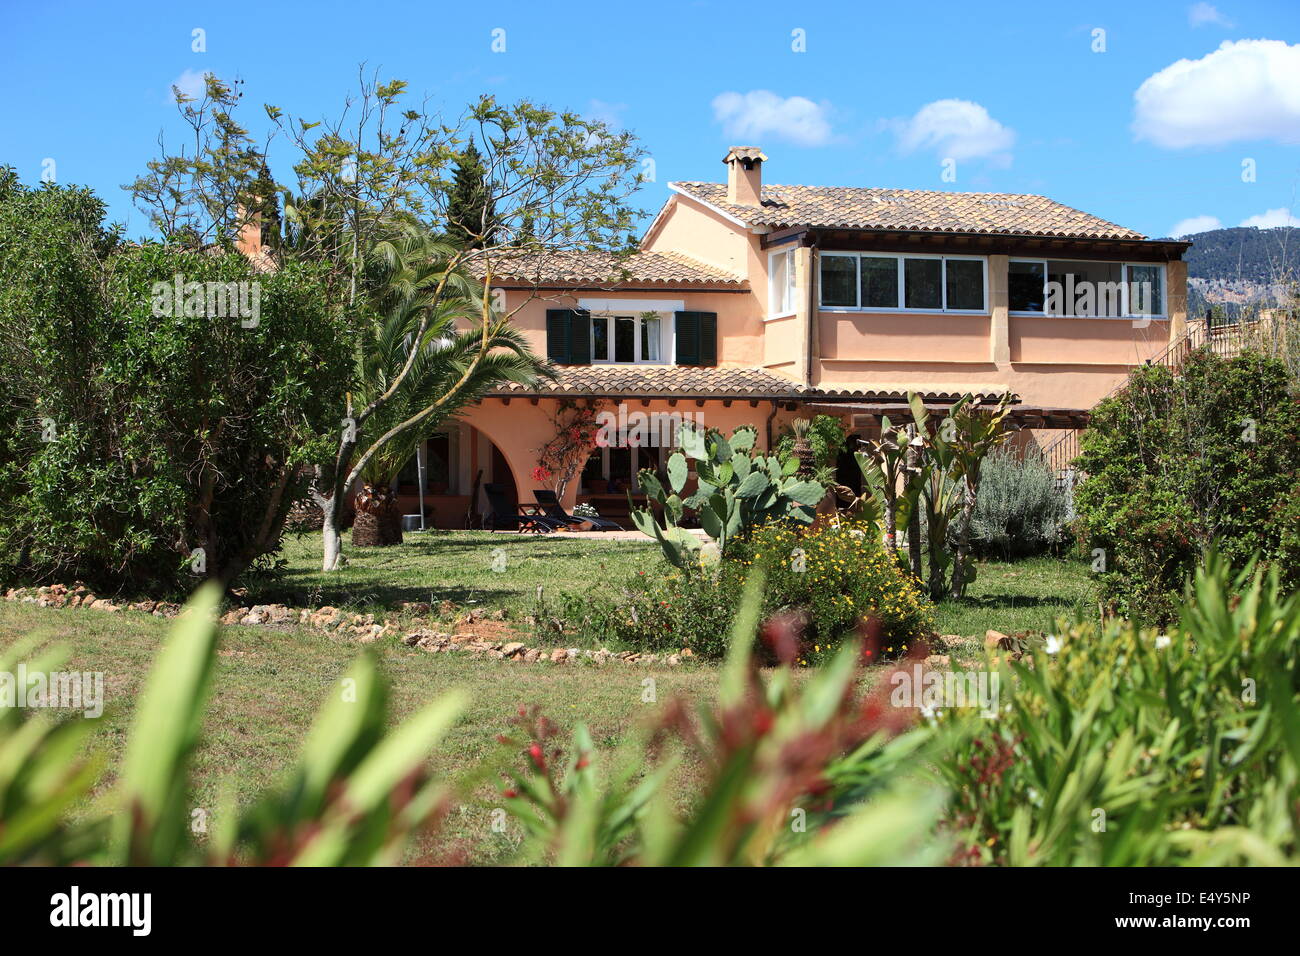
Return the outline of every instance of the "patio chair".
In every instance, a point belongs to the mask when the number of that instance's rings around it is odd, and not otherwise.
[[[539,514],[528,514],[520,510],[511,509],[507,502],[504,488],[500,484],[484,483],[483,488],[489,503],[490,512],[484,518],[483,524],[486,529],[496,530],[513,529],[521,533],[528,531],[536,534],[549,533],[566,526],[564,522]]]
[[[594,530],[625,530],[615,522],[602,518],[579,517],[571,515],[564,510],[554,491],[546,489],[539,489],[534,492],[534,498],[544,511],[547,517],[575,526],[580,525],[585,522],[590,523]]]

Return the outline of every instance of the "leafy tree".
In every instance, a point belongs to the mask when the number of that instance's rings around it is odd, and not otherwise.
[[[454,221],[465,231],[439,255],[410,342],[421,342],[445,300],[465,301],[469,281],[479,283],[479,300],[488,301],[493,277],[506,271],[537,289],[552,257],[576,250],[628,251],[626,239],[639,212],[627,203],[640,181],[637,171],[642,153],[629,133],[611,131],[605,124],[522,101],[508,106],[484,96],[453,122],[406,102],[407,85],[399,79],[384,83],[362,77],[358,92],[332,120],[294,119],[277,106],[266,106],[268,118],[297,154],[294,187],[285,186],[285,236],[280,258],[319,264],[351,323],[352,352],[362,347],[373,315],[382,311],[369,295],[385,291],[368,283],[368,265],[391,244],[388,238],[401,229],[429,230],[452,221],[458,198],[454,168],[481,170],[482,193],[470,192],[491,214],[476,224],[457,211]],[[238,97],[211,79],[203,102],[185,115],[199,145],[194,152],[153,161],[149,175],[132,187],[138,202],[156,210],[152,219],[167,234],[178,224],[218,222],[217,234],[237,234],[248,207],[209,199],[252,195],[262,161],[243,163],[244,150],[252,150],[250,136],[233,118]],[[358,450],[357,437],[376,430],[369,423],[399,393],[402,381],[411,374],[418,352],[412,349],[383,392],[361,404],[358,391],[348,388],[335,417],[344,424],[332,462],[321,465],[314,488],[326,504],[324,569],[340,566],[338,522],[365,459],[378,448]],[[463,392],[490,349],[492,323],[499,318],[487,305],[475,317],[480,348],[436,408],[433,404],[377,435],[379,446],[424,423]],[[333,371],[342,381],[353,377],[351,363]],[[172,182],[199,182],[187,190],[168,189]],[[519,249],[526,226],[532,233],[526,253]]]

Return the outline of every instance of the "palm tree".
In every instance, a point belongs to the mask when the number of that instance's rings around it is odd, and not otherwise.
[[[541,376],[554,376],[544,360],[531,351],[525,337],[504,317],[492,315],[485,326],[457,329],[457,321],[478,323],[483,312],[482,294],[476,283],[454,276],[454,295],[435,298],[430,291],[444,276],[443,265],[452,250],[438,239],[418,230],[406,230],[375,245],[366,275],[367,298],[378,307],[373,321],[361,336],[356,369],[361,407],[392,390],[391,396],[367,422],[361,448],[415,417],[419,419],[381,444],[363,464],[352,543],[358,546],[395,544],[401,541],[400,511],[390,489],[399,472],[433,431],[503,382],[531,383]],[[423,321],[424,330],[418,342],[413,340]],[[431,408],[436,410],[419,418],[421,412]],[[441,395],[451,398],[438,404]]]

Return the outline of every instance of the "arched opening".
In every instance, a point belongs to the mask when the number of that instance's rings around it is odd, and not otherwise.
[[[430,437],[402,470],[394,484],[394,489],[402,515],[417,517],[423,505],[426,528],[457,529],[481,526],[482,519],[489,509],[483,486],[490,483],[502,486],[512,509],[521,497],[515,472],[502,448],[480,429],[463,422],[450,422]],[[532,500],[525,490],[524,500]]]

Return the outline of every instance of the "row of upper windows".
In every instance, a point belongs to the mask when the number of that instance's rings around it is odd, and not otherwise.
[[[980,313],[988,313],[988,270],[986,257],[907,254],[822,252],[819,257],[819,304],[824,311],[894,311]],[[1078,317],[1164,317],[1166,296],[1164,267],[1158,264],[1094,261],[1011,259],[1007,268],[1009,311],[1019,314]],[[795,310],[795,250],[784,250],[769,255],[769,316],[788,315]]]

